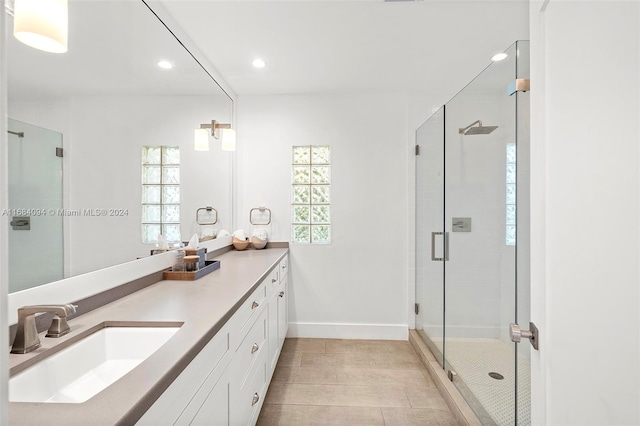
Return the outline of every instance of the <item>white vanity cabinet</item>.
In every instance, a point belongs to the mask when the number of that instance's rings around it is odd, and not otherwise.
[[[252,425],[256,423],[261,408],[283,344],[288,325],[280,322],[288,320],[286,298],[285,299],[288,265],[288,259],[286,255],[277,266],[272,269],[263,282],[266,287],[266,298],[268,302],[262,314],[247,336],[247,341],[240,346],[232,362],[232,369],[236,372],[230,388],[232,409],[231,414],[231,425]],[[257,345],[260,338],[265,344]],[[246,355],[252,351],[251,359]]]
[[[255,425],[287,331],[287,276],[288,264],[286,256],[269,271],[266,276],[221,329],[191,362],[136,424],[141,425],[204,425],[210,426],[227,425]]]

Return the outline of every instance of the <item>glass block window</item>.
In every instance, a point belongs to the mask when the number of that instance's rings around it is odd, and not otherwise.
[[[506,245],[516,245],[516,143],[508,143],[506,146],[506,241]]]
[[[330,146],[325,145],[321,146],[292,146],[292,170],[291,215],[292,219],[291,242],[296,243],[323,244],[329,244],[331,240],[330,197],[331,169],[330,162]]]
[[[179,146],[143,146],[142,151],[142,239],[143,243],[156,243],[160,233],[170,242],[181,242],[180,227],[180,158]]]

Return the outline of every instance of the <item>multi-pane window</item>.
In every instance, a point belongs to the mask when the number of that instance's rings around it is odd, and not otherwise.
[[[330,187],[331,169],[330,146],[326,145],[320,146],[311,146],[293,146],[292,151],[293,156],[292,165],[292,205],[291,210],[292,220],[291,241],[295,243],[328,244],[331,242],[330,199]]]
[[[180,157],[179,146],[143,146],[142,151],[142,237],[143,243],[156,243],[159,234],[163,235],[168,242],[181,242],[180,227]]]
[[[506,146],[506,245],[516,245],[516,143],[507,143]]]

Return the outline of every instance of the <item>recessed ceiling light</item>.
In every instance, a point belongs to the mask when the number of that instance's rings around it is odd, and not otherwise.
[[[262,59],[257,58],[252,61],[252,65],[256,68],[263,68],[267,65],[266,64]]]
[[[157,62],[157,64],[160,68],[167,69],[171,69],[173,68],[173,64],[170,62],[166,60],[161,60]]]
[[[490,59],[495,62],[500,61],[501,61],[507,58],[508,54],[504,53],[499,53],[497,54],[496,54]]]

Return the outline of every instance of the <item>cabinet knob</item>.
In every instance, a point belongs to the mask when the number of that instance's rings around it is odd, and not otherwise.
[[[273,283],[277,282],[277,279],[276,278],[272,278],[271,282]]]
[[[252,400],[252,404],[251,405],[253,406],[259,401],[260,397],[257,393],[254,393]]]
[[[285,292],[283,291],[282,290],[279,294],[279,297],[282,297],[280,298],[284,297]]]
[[[251,308],[254,309],[260,306],[259,305],[256,301],[255,301],[253,301]]]
[[[252,346],[251,352],[252,354],[258,351],[259,349],[259,345],[257,343],[253,343],[255,344]]]

